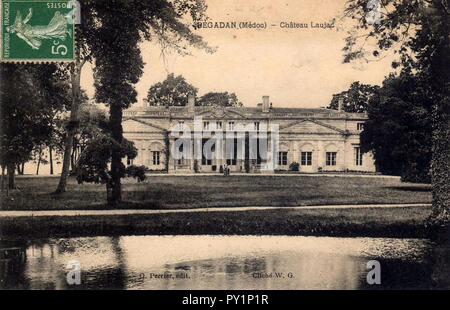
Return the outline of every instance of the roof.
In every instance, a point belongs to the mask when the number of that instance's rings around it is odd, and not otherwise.
[[[367,115],[364,113],[350,113],[334,110],[322,108],[279,108],[275,107],[270,109],[269,112],[263,112],[261,107],[224,107],[202,106],[196,106],[194,109],[194,114],[200,116],[207,116],[211,115],[219,118],[222,117],[231,118],[234,116],[242,118],[276,118],[327,118],[350,119],[366,119]],[[129,116],[154,117],[158,117],[187,118],[192,117],[188,107],[184,106],[174,106],[170,107],[143,107],[131,108],[125,111],[125,115]]]

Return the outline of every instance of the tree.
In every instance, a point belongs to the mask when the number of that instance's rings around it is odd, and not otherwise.
[[[106,111],[98,107],[98,105],[91,103],[87,102],[80,105],[79,120],[79,126],[75,136],[74,137],[73,148],[71,158],[71,165],[73,169],[75,167],[79,157],[85,148],[90,142],[92,140],[98,137],[108,125],[107,126],[108,121]]]
[[[432,132],[432,114],[433,100],[428,91],[428,86],[415,76],[403,74],[398,77],[392,76],[385,80],[381,89],[372,98],[368,107],[368,120],[361,135],[361,147],[364,152],[372,152],[374,156],[377,170],[385,174],[400,175],[403,181],[416,182],[431,182],[430,168],[431,164]]]
[[[8,188],[15,188],[14,174],[17,166],[30,159],[33,151],[36,147],[48,141],[51,134],[51,125],[55,111],[64,110],[67,88],[66,80],[59,73],[55,65],[34,65],[0,64],[1,80],[0,97],[2,98],[0,127],[2,131],[1,139],[0,162],[3,171],[7,166],[8,174]]]
[[[67,179],[69,175],[74,138],[76,134],[79,124],[79,110],[82,100],[81,84],[80,83],[82,69],[85,63],[91,58],[90,54],[82,56],[83,50],[85,54],[88,52],[87,43],[81,44],[83,40],[79,40],[78,47],[75,54],[75,61],[68,69],[70,74],[72,102],[70,108],[69,121],[65,129],[66,132],[65,137],[63,157],[63,164],[60,178],[55,194],[60,194],[66,191]],[[81,39],[83,38],[83,32],[77,32]]]
[[[243,105],[240,101],[239,103],[237,96],[233,93],[223,92],[210,92],[200,97],[196,104],[196,105],[201,106],[213,106],[234,107],[240,107]]]
[[[365,84],[361,84],[360,82],[355,82],[350,86],[349,90],[334,95],[330,104],[328,108],[331,109],[338,110],[339,106],[339,101],[342,97],[343,103],[343,108],[345,112],[352,113],[363,113],[367,111],[367,107],[368,103],[371,98],[375,93],[379,87]]]
[[[355,20],[357,24],[357,29],[347,37],[344,52],[344,61],[348,62],[358,59],[367,58],[367,41],[374,42],[377,47],[370,52],[375,58],[379,58],[384,50],[393,49],[398,56],[398,60],[393,63],[393,68],[400,68],[405,72],[420,76],[427,84],[434,99],[433,114],[433,134],[432,163],[431,167],[433,188],[433,220],[437,223],[450,223],[450,138],[450,74],[447,66],[450,62],[450,9],[447,0],[378,0],[378,6],[373,6],[373,0],[352,0],[347,2],[345,12],[346,16]]]
[[[189,95],[197,96],[198,89],[193,86],[186,81],[184,77],[180,75],[175,77],[171,72],[163,82],[156,83],[150,87],[146,100],[149,106],[185,106],[187,103]]]
[[[109,46],[115,46],[105,55],[98,55],[96,59],[96,67],[94,72],[96,92],[95,96],[98,101],[109,105],[109,116],[108,133],[111,143],[106,144],[105,151],[111,159],[111,171],[106,174],[108,178],[106,182],[108,204],[113,205],[121,202],[121,179],[124,175],[125,168],[122,162],[122,158],[126,156],[133,158],[126,152],[124,152],[122,147],[125,141],[123,138],[122,117],[123,110],[129,107],[132,103],[136,102],[137,93],[134,86],[138,81],[143,72],[143,63],[138,44],[140,41],[140,36],[139,29],[135,27],[132,23],[121,22],[122,19],[126,19],[129,10],[127,2],[123,2],[119,5],[109,6],[105,5],[103,9],[103,24],[104,30],[102,43],[106,44]],[[125,35],[112,36],[110,34],[118,31],[117,27],[117,23],[121,23],[120,31],[123,31]]]
[[[55,109],[49,114],[50,124],[50,135],[38,145],[36,145],[33,154],[33,159],[38,163],[36,174],[39,174],[39,167],[41,163],[46,164],[50,164],[50,174],[54,175],[54,167],[53,165],[54,155],[61,156],[64,152],[64,142],[66,138],[67,131],[66,128],[69,122],[69,119],[66,108],[69,107],[72,101],[69,82],[66,77],[64,85],[64,90],[59,97],[48,98],[47,101],[52,100],[57,100],[64,103],[63,109]],[[81,122],[80,131],[82,130],[92,132],[92,128],[85,128],[86,126],[83,121],[83,109],[84,105],[82,104],[80,108],[81,110]],[[83,103],[87,101],[87,97],[82,91],[82,97],[81,102]],[[58,70],[58,75],[62,74],[65,72]],[[74,137],[75,145],[76,147],[77,136]],[[23,167],[25,163],[22,163],[22,169],[18,171],[23,172]],[[46,149],[48,153],[46,155],[45,151]],[[75,146],[73,150],[77,150]]]

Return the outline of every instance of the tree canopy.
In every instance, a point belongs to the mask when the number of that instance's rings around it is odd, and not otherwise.
[[[432,115],[433,99],[430,95],[427,85],[421,80],[411,75],[403,74],[398,77],[392,76],[385,80],[382,87],[372,98],[368,107],[368,120],[361,135],[361,145],[363,152],[372,151],[377,168],[380,172],[390,175],[401,175],[403,181],[416,182],[431,182],[430,166],[431,162],[432,128]]]
[[[360,82],[354,82],[347,91],[344,91],[338,94],[333,95],[332,100],[328,108],[336,110],[339,108],[339,101],[342,97],[343,103],[343,108],[345,112],[354,113],[363,113],[367,111],[367,106],[369,101],[379,88],[378,86],[374,86],[365,84],[361,84]]]
[[[191,95],[197,96],[198,89],[192,85],[187,82],[184,77],[180,75],[176,76],[171,72],[163,82],[159,82],[151,86],[148,92],[146,100],[149,106],[185,106],[188,100],[188,96]]]
[[[221,92],[210,92],[200,97],[196,104],[199,106],[212,106],[233,107],[239,107],[243,105],[238,99],[235,93]]]
[[[8,166],[9,182],[9,187],[14,189],[14,173],[17,165],[30,159],[34,148],[38,145],[46,143],[51,139],[55,113],[63,110],[68,103],[67,82],[57,69],[56,65],[32,65],[10,64],[0,64],[0,77],[2,82],[0,86],[0,95],[2,99],[0,115],[1,138],[0,159],[2,167]]]
[[[144,100],[149,106],[186,106],[189,96],[192,95],[196,98],[195,106],[221,106],[225,107],[234,106],[242,106],[242,103],[238,99],[235,93],[223,92],[209,92],[197,99],[198,90],[196,87],[186,81],[184,77],[180,75],[176,76],[171,72],[164,81],[152,85],[149,90],[147,96]]]

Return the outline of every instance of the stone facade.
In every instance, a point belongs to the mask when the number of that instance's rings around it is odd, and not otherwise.
[[[360,133],[367,118],[366,114],[346,113],[341,111],[324,109],[272,108],[266,95],[257,108],[245,107],[197,107],[192,97],[185,107],[157,107],[133,108],[125,111],[123,125],[125,137],[134,142],[138,150],[138,156],[132,161],[128,160],[126,164],[144,165],[150,170],[163,170],[168,167],[169,173],[184,172],[219,172],[225,166],[236,172],[259,171],[269,163],[273,163],[272,170],[288,170],[292,163],[298,163],[300,172],[311,173],[323,171],[350,171],[375,172],[375,166],[371,154],[359,154]],[[234,140],[225,140],[214,146],[213,158],[197,157],[194,153],[196,144],[194,136],[201,142],[218,134],[237,134],[238,130],[242,135],[254,134],[267,129],[268,139],[260,141],[267,147],[264,151],[271,154],[262,159],[250,160],[245,155],[248,150],[244,145],[240,150],[243,156],[226,155],[227,143]],[[186,129],[191,140],[187,142],[188,147],[183,150],[192,156],[174,158],[173,154],[174,146],[181,135],[186,136]],[[271,140],[274,128],[277,128],[277,140]],[[194,120],[200,120],[200,124],[195,125]],[[246,128],[244,133],[240,128]],[[198,148],[202,149],[201,143]]]

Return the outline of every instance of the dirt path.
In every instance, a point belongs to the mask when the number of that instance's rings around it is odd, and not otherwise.
[[[48,217],[93,216],[130,215],[139,215],[179,213],[192,213],[215,212],[240,212],[266,210],[305,210],[348,209],[381,208],[397,208],[420,207],[426,208],[431,207],[431,204],[368,204],[364,205],[334,205],[312,206],[283,207],[263,206],[233,207],[216,207],[208,208],[186,209],[160,210],[63,210],[41,211],[0,211],[0,218],[29,217]]]

